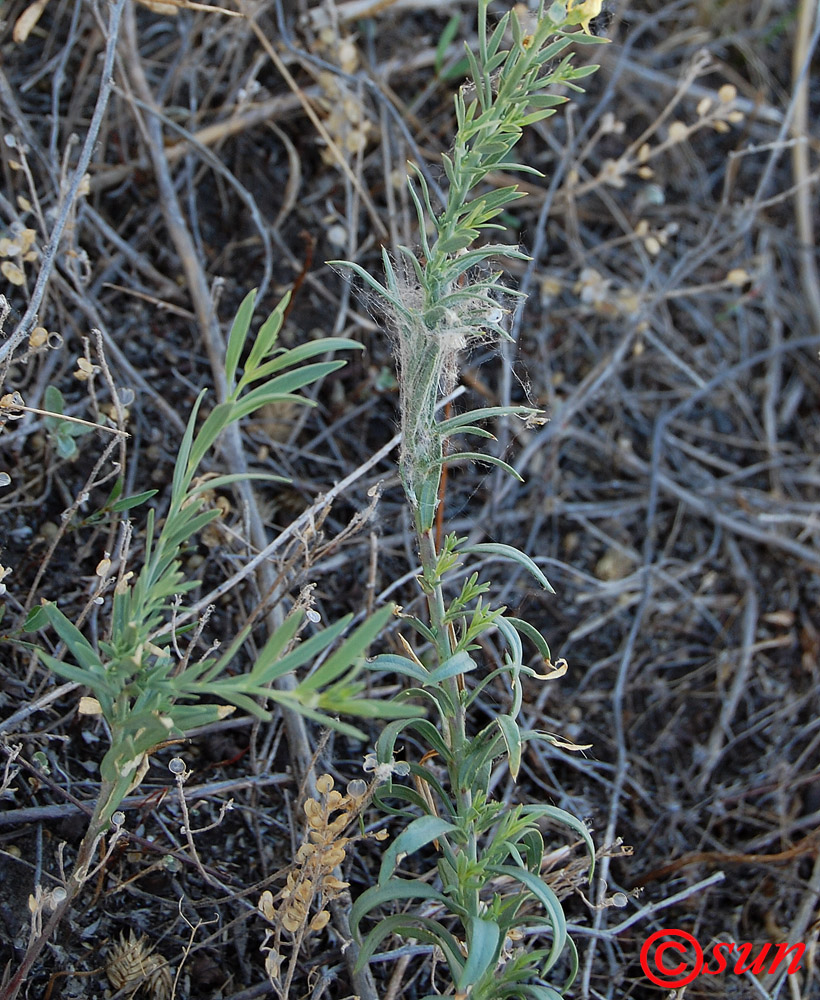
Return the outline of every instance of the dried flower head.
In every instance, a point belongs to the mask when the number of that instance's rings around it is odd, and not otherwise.
[[[18,221],[12,224],[10,236],[0,237],[0,257],[4,259],[0,265],[0,271],[11,285],[22,286],[25,282],[25,271],[22,264],[36,261],[38,254],[34,245],[37,234],[34,230],[23,226]]]
[[[96,374],[100,372],[100,367],[94,364],[84,357],[80,357],[77,361],[77,370],[73,373],[75,378],[79,381],[85,381],[90,379]]]
[[[4,394],[0,399],[0,422],[20,419],[24,416],[25,408],[25,402],[22,396],[19,392],[15,392]]]
[[[381,784],[390,779],[393,774],[400,776],[407,776],[410,772],[410,764],[392,759],[388,762],[380,762],[375,753],[369,753],[365,757],[362,769],[366,772],[373,772],[376,783]]]
[[[338,878],[335,872],[345,859],[348,844],[363,838],[345,836],[345,832],[359,813],[367,799],[370,789],[362,779],[351,781],[345,794],[335,789],[332,775],[322,774],[316,780],[316,797],[307,798],[303,806],[306,822],[306,837],[296,854],[295,863],[280,894],[280,904],[278,908],[270,891],[263,892],[258,905],[261,913],[272,923],[277,923],[291,934],[298,934],[305,926],[309,932],[322,930],[330,919],[327,905],[348,887],[349,883]],[[311,918],[310,913],[316,903],[318,908]]]
[[[319,103],[324,115],[325,128],[339,150],[352,156],[363,151],[368,141],[372,128],[360,95],[349,84],[347,78],[359,68],[359,53],[354,36],[344,34],[337,28],[326,27],[320,32],[314,48],[325,60],[336,64],[342,70],[340,75],[327,70],[318,74],[318,82],[322,90],[322,96]],[[335,163],[335,154],[326,148],[321,154],[327,164]]]
[[[147,939],[144,934],[138,937],[133,931],[129,931],[128,935],[122,934],[119,942],[111,948],[106,959],[106,974],[113,988],[118,990],[123,989],[142,990],[143,995],[154,1000],[169,1000],[172,992],[172,982],[171,971],[166,962],[154,954],[147,944]]]

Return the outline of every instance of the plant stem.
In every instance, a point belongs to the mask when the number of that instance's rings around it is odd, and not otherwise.
[[[422,579],[430,616],[430,627],[436,638],[436,653],[439,665],[451,657],[454,652],[450,630],[448,626],[443,592],[438,568],[438,555],[432,528],[419,533],[420,556],[423,570]],[[448,764],[450,785],[461,813],[462,820],[466,822],[473,809],[473,795],[471,787],[462,787],[459,775],[468,745],[466,729],[466,712],[460,691],[459,676],[447,678],[444,683],[455,710],[448,720],[449,727],[448,740],[452,758]],[[469,913],[477,915],[479,907],[479,890],[462,886],[460,903]],[[478,837],[472,820],[470,820],[465,848],[471,867],[476,864],[478,857]]]
[[[75,864],[65,886],[66,895],[55,907],[41,932],[30,940],[22,961],[16,972],[0,993],[0,1000],[15,1000],[30,970],[66,914],[87,880],[96,846],[99,842],[103,826],[100,821],[100,816],[109,800],[111,788],[103,781],[93,815],[79,848]]]

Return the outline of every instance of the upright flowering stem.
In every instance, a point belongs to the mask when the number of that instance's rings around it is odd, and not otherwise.
[[[399,671],[418,685],[407,693],[435,706],[438,726],[425,719],[388,725],[377,744],[379,763],[392,763],[398,737],[405,732],[430,749],[410,764],[417,790],[390,789],[408,803],[407,825],[384,855],[378,882],[355,902],[350,922],[355,933],[364,914],[394,899],[400,912],[373,928],[360,952],[366,960],[391,931],[436,945],[447,960],[455,995],[480,1000],[515,997],[556,1000],[559,992],[540,983],[564,951],[568,936],[559,900],[540,875],[544,844],[536,819],[548,815],[581,836],[593,860],[594,846],[582,822],[550,805],[507,806],[493,800],[490,785],[495,761],[506,756],[513,779],[519,772],[525,742],[553,737],[520,730],[517,720],[524,700],[521,678],[561,676],[551,668],[547,643],[534,627],[484,603],[483,595],[490,587],[472,573],[454,598],[448,595],[452,572],[471,549],[452,534],[437,543],[434,527],[444,461],[479,459],[518,474],[495,455],[445,451],[444,442],[455,435],[493,436],[477,425],[484,419],[505,416],[533,417],[536,411],[526,407],[490,407],[438,419],[438,402],[456,383],[460,352],[491,335],[504,336],[502,303],[514,295],[488,267],[488,261],[525,257],[510,244],[476,244],[483,231],[501,228],[497,216],[522,194],[513,186],[497,189],[481,187],[493,170],[538,172],[513,160],[512,151],[528,125],[549,117],[566,98],[548,91],[555,83],[569,89],[595,67],[574,68],[569,57],[557,59],[575,40],[589,40],[584,32],[566,32],[571,24],[588,28],[596,3],[540,3],[533,33],[527,34],[512,11],[490,29],[486,16],[490,0],[478,0],[478,52],[467,51],[470,81],[455,98],[457,132],[451,154],[442,158],[448,184],[444,208],[435,211],[422,172],[414,171],[409,190],[419,219],[420,252],[402,246],[398,262],[383,251],[384,285],[356,263],[334,262],[353,271],[380,297],[397,344],[402,437],[400,475],[415,523],[428,620],[404,615],[426,645],[426,655],[375,657],[373,667]],[[438,872],[441,888],[400,877],[395,870],[403,857],[432,843],[439,851]],[[503,674],[510,703],[481,728],[468,714],[477,692]],[[523,924],[542,926],[550,947],[535,946],[507,963],[512,942]],[[489,543],[471,548],[512,559],[526,568],[545,589],[552,589],[535,562],[511,546]],[[499,666],[480,664],[480,635],[495,629],[505,650]],[[414,897],[435,901],[446,914],[442,921],[408,911],[405,901]],[[537,647],[547,667],[543,674],[524,664],[522,637]],[[520,914],[526,900],[538,902],[544,915]],[[499,877],[511,890],[496,890]]]
[[[533,35],[524,35],[515,15],[506,15],[494,32],[487,31],[487,0],[478,0],[479,53],[468,52],[472,72],[471,101],[461,91],[455,101],[458,128],[452,155],[443,157],[449,185],[444,211],[435,216],[422,175],[417,174],[420,196],[410,184],[421,225],[424,257],[403,248],[419,287],[397,288],[403,309],[396,320],[399,347],[403,442],[401,461],[402,481],[415,517],[424,589],[438,665],[446,664],[456,653],[453,627],[448,619],[433,525],[444,459],[443,436],[435,418],[439,394],[450,389],[457,373],[459,351],[493,331],[502,335],[499,274],[484,276],[474,269],[491,255],[510,258],[523,255],[508,245],[491,245],[469,250],[482,229],[501,228],[493,221],[505,206],[521,195],[514,187],[472,196],[491,170],[521,166],[511,162],[511,154],[526,125],[550,115],[565,98],[543,92],[546,85],[558,81],[572,88],[571,79],[585,75],[591,69],[573,70],[567,58],[553,72],[544,74],[543,66],[567,47],[573,39],[560,31],[565,25],[581,23],[586,32],[592,5],[552,5],[548,15],[542,2]],[[452,755],[448,766],[450,786],[460,817],[468,866],[477,866],[478,834],[473,789],[462,777],[469,747],[464,677],[456,674],[442,681],[453,709],[446,721],[446,738]],[[479,890],[468,878],[460,885],[459,904],[473,917],[479,917]],[[424,235],[425,216],[433,216],[435,239],[430,246]],[[513,46],[505,54],[500,46],[508,29],[512,34]]]

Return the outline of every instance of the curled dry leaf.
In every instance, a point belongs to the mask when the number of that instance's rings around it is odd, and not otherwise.
[[[20,44],[26,41],[30,33],[37,24],[49,1],[50,0],[34,0],[18,18],[15,24],[12,35],[13,40],[16,44]]]

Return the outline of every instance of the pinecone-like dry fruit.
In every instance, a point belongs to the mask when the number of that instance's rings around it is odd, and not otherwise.
[[[127,934],[122,934],[119,942],[113,945],[106,959],[106,973],[111,986],[117,990],[132,988],[134,994],[140,989],[142,994],[152,1000],[169,1000],[172,990],[172,980],[171,971],[166,962],[154,954],[147,945],[147,939],[145,935],[137,937],[132,930]]]

